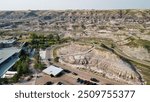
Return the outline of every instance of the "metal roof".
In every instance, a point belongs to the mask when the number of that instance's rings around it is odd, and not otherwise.
[[[10,44],[15,42],[17,40],[11,39],[9,40],[0,40],[0,43]]]
[[[59,73],[63,71],[63,69],[58,67],[52,66],[52,65],[47,68],[43,70],[43,72],[49,75],[57,76]]]
[[[16,53],[17,53],[21,50],[15,47],[11,47],[9,48],[1,48],[0,51],[0,64],[3,62]]]
[[[19,59],[19,57],[16,57],[14,58],[9,61],[7,61],[7,63],[0,65],[0,77],[1,77],[14,65]]]

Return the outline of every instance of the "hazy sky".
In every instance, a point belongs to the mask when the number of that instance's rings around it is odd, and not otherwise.
[[[0,0],[0,10],[27,10],[31,9],[32,10],[54,10],[71,9],[150,9],[150,0]]]

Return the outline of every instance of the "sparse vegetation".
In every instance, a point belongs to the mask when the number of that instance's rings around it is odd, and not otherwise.
[[[36,33],[32,33],[30,37],[31,39],[31,44],[32,48],[35,48],[40,49],[38,48],[44,49],[51,46],[55,44],[65,43],[69,41],[72,41],[74,39],[69,37],[65,38],[60,38],[60,35],[56,34],[48,34],[47,36],[41,35],[37,35]]]
[[[21,77],[29,74],[30,73],[29,68],[29,64],[30,60],[28,56],[28,54],[27,54],[23,51],[21,51],[20,56],[20,60],[15,64],[11,70],[17,71],[17,75],[16,73],[12,78],[6,79],[8,78],[1,78],[0,80],[0,84],[9,84],[18,82]]]
[[[20,58],[20,60],[13,66],[13,70],[16,70],[17,72],[17,74],[12,78],[12,82],[17,82],[20,78],[21,76],[26,75],[30,73],[29,66],[30,59],[29,58],[28,54],[27,54],[23,51],[21,51]]]
[[[34,62],[34,68],[38,70],[43,70],[45,65],[41,62],[41,58],[40,58],[39,54],[38,54],[34,56],[35,61]]]
[[[131,49],[135,49],[127,53],[131,57],[136,58],[136,56],[140,57],[141,62],[146,61],[148,62],[149,58],[148,56],[150,52],[150,42],[149,37],[150,33],[149,28],[149,22],[150,10],[132,10],[126,9],[128,10],[79,10],[57,11],[40,11],[36,10],[32,11],[33,10],[25,11],[10,11],[0,11],[0,16],[1,14],[0,21],[1,19],[0,28],[0,39],[9,39],[14,38],[22,42],[29,42],[29,50],[34,48],[37,52],[34,56],[35,61],[34,62],[34,68],[35,68],[41,71],[45,65],[41,61],[40,57],[37,53],[38,53],[39,49],[45,49],[48,47],[52,47],[53,49],[54,62],[58,62],[61,57],[57,56],[57,50],[64,44],[69,42],[76,43],[80,43],[81,46],[85,46],[87,45],[94,46],[96,50],[100,50],[106,53],[106,49],[103,48],[99,45],[107,44],[111,50],[116,48],[116,46],[119,48],[123,48],[124,53],[125,52]],[[11,80],[7,79],[0,79],[1,84],[7,84],[10,82],[17,82],[21,76],[23,76],[29,73],[28,65],[29,61],[28,55],[25,56],[21,56],[19,61],[15,64],[13,68],[19,72]],[[142,74],[149,85],[150,81],[149,78],[150,74],[148,69],[141,64],[132,62],[137,65],[137,69],[140,69]],[[107,74],[102,73],[103,77],[107,77]],[[80,64],[86,64],[88,58],[86,58],[85,62]],[[107,56],[111,59],[113,56]],[[134,79],[132,75],[130,79]],[[135,53],[129,53],[134,51]],[[139,53],[142,56],[138,56]],[[74,60],[72,57],[72,62]],[[78,49],[74,49],[75,51]]]
[[[125,45],[127,45],[133,47],[137,47],[141,46],[145,48],[150,52],[150,41],[141,39],[135,39],[131,37],[129,38],[130,40],[130,42]]]

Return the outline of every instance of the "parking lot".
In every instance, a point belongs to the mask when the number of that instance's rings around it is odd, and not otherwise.
[[[86,71],[77,69],[75,68],[71,68],[67,66],[59,64],[56,65],[64,69],[64,71],[62,75],[57,77],[52,77],[43,73],[39,73],[39,75],[40,77],[36,79],[36,85],[43,85],[48,82],[50,81],[51,82],[56,85],[57,85],[58,81],[59,82],[63,83],[63,85],[91,85],[96,84],[100,85],[111,84],[120,84],[120,82],[118,82],[114,80],[114,81],[110,79],[105,78],[101,76],[95,74],[87,70]],[[93,78],[97,80],[97,82],[93,80],[90,79]],[[83,81],[83,82],[78,80],[78,79],[82,79]]]
[[[76,85],[77,84],[76,79],[77,81],[77,77],[72,75],[70,74],[72,73],[64,73],[63,75],[56,77],[52,77],[43,73],[42,72],[39,78],[37,78],[36,83],[36,85],[43,85],[47,82],[49,81],[53,83],[53,84],[57,84],[59,82],[63,83],[65,85]]]

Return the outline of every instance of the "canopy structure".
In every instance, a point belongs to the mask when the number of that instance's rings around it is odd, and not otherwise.
[[[43,70],[43,72],[49,75],[57,76],[59,74],[63,71],[63,69],[55,66],[50,65],[52,66],[50,66],[47,68]]]

